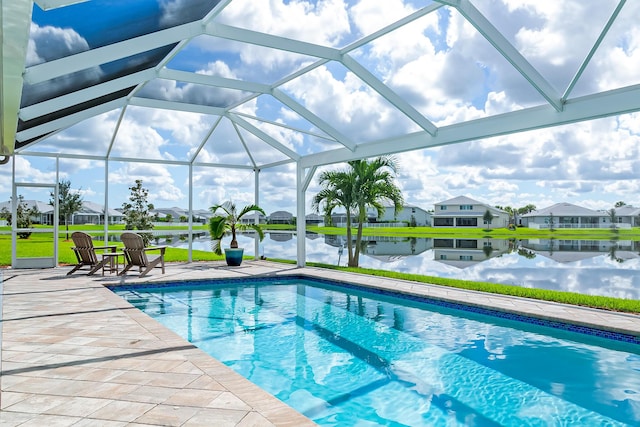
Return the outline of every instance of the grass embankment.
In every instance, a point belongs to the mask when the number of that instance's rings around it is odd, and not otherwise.
[[[478,282],[371,269],[342,267],[318,263],[306,263],[310,266],[413,281],[457,288],[568,304],[629,313],[640,313],[640,301],[599,296],[593,296],[561,291],[547,290],[484,282]],[[385,228],[365,229],[365,235],[409,237],[421,237],[514,238],[518,239],[531,238],[559,238],[588,240],[613,239],[640,240],[640,230],[636,228],[631,230],[624,230],[614,233],[609,230],[564,230],[557,231],[520,229],[513,231],[505,229],[493,230],[489,232],[485,230],[433,229],[428,227],[416,228],[404,227],[400,228]],[[30,257],[51,256],[53,249],[51,233],[33,233],[29,239],[17,241],[17,257]],[[76,260],[72,250],[73,242],[66,240],[66,231],[61,230],[59,244],[59,263],[64,264],[74,264]],[[0,266],[9,266],[11,262],[11,235],[0,235]],[[167,262],[187,262],[188,250],[168,247],[164,256]],[[219,260],[223,258],[208,251],[192,250],[193,261],[203,261]],[[344,234],[345,230],[341,228],[321,227],[308,227],[307,230],[324,234]],[[98,232],[102,230],[101,226],[70,226],[70,231],[80,230]],[[296,261],[284,260],[273,260],[280,262],[292,264]],[[272,229],[291,229],[291,226],[279,226]],[[110,227],[110,231],[117,231],[119,227]],[[122,246],[121,242],[112,242],[118,246]],[[175,226],[166,229],[176,230]],[[164,229],[156,226],[155,230]]]
[[[462,289],[485,292],[503,295],[521,297],[607,310],[631,313],[640,313],[640,301],[601,296],[594,296],[570,292],[519,287],[519,286],[499,284],[484,282],[466,281],[462,280],[380,270],[361,268],[342,267],[318,263],[306,263],[310,266],[384,277],[452,287]]]

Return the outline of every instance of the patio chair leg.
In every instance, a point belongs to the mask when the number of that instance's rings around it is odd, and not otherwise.
[[[95,265],[89,272],[88,275],[90,276],[92,275],[102,268],[109,260],[107,259],[105,259]]]
[[[73,269],[69,271],[66,275],[70,275],[72,274],[83,266],[83,264],[77,264],[79,265],[75,265]]]
[[[127,264],[123,269],[123,270],[118,273],[118,276],[122,276],[123,275],[132,267],[133,267],[133,264]]]

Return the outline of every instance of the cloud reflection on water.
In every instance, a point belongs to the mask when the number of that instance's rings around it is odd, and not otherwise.
[[[640,299],[640,256],[634,242],[617,242],[601,241],[589,244],[577,241],[550,242],[542,240],[517,242],[498,239],[461,239],[463,248],[433,248],[433,239],[384,239],[380,238],[367,246],[360,260],[360,267],[459,279],[492,282],[527,287],[633,299]],[[343,243],[340,239],[308,236],[306,240],[307,261],[346,266],[347,260],[346,250],[340,255],[339,245]],[[297,239],[294,233],[289,240],[280,233],[272,237],[268,234],[260,245],[259,254],[270,258],[295,260]],[[254,239],[248,236],[242,236],[238,239],[241,246],[245,246],[245,255],[254,255]],[[193,249],[210,250],[210,240],[205,236],[194,240]],[[187,247],[187,241],[168,243],[179,247]],[[472,240],[478,240],[476,247],[472,247]],[[494,248],[488,251],[485,245],[490,245]]]

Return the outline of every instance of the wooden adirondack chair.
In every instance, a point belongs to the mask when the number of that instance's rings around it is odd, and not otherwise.
[[[116,245],[103,246],[94,248],[92,238],[88,233],[77,231],[72,233],[71,237],[75,246],[71,248],[75,254],[78,262],[71,271],[66,274],[70,275],[84,266],[90,267],[88,275],[92,275],[103,267],[105,263],[110,262],[107,258],[100,260],[95,250],[110,250],[110,252],[116,252]]]
[[[124,245],[123,251],[126,265],[119,275],[124,275],[130,269],[137,266],[140,272],[139,277],[143,277],[154,268],[158,267],[162,269],[162,274],[165,274],[164,257],[166,246],[157,246],[145,248],[143,238],[138,234],[130,232],[126,232],[121,234],[121,239]],[[150,251],[159,251],[159,255],[146,255]]]

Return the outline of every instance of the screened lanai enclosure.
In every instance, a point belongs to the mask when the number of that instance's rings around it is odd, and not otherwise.
[[[261,204],[265,185],[283,189],[281,198],[295,200],[295,217],[304,218],[309,208],[307,190],[318,169],[355,159],[430,149],[451,144],[466,144],[501,136],[640,111],[639,2],[619,0],[584,1],[400,0],[257,1],[251,0],[2,0],[0,95],[1,111],[0,178],[14,201],[25,190],[38,190],[47,196],[57,192],[58,181],[70,177],[107,210],[121,205],[111,196],[139,178],[170,201],[173,194],[186,194],[191,212],[197,201],[234,196],[224,189],[234,184],[241,189],[235,196]],[[42,260],[21,261],[15,235],[20,231],[13,221],[13,266],[42,265]],[[297,264],[305,265],[305,239],[298,239]],[[57,265],[57,233],[55,229],[51,258],[43,264]],[[297,221],[297,233],[304,236],[305,222]],[[604,66],[614,59],[623,65],[615,68]]]

